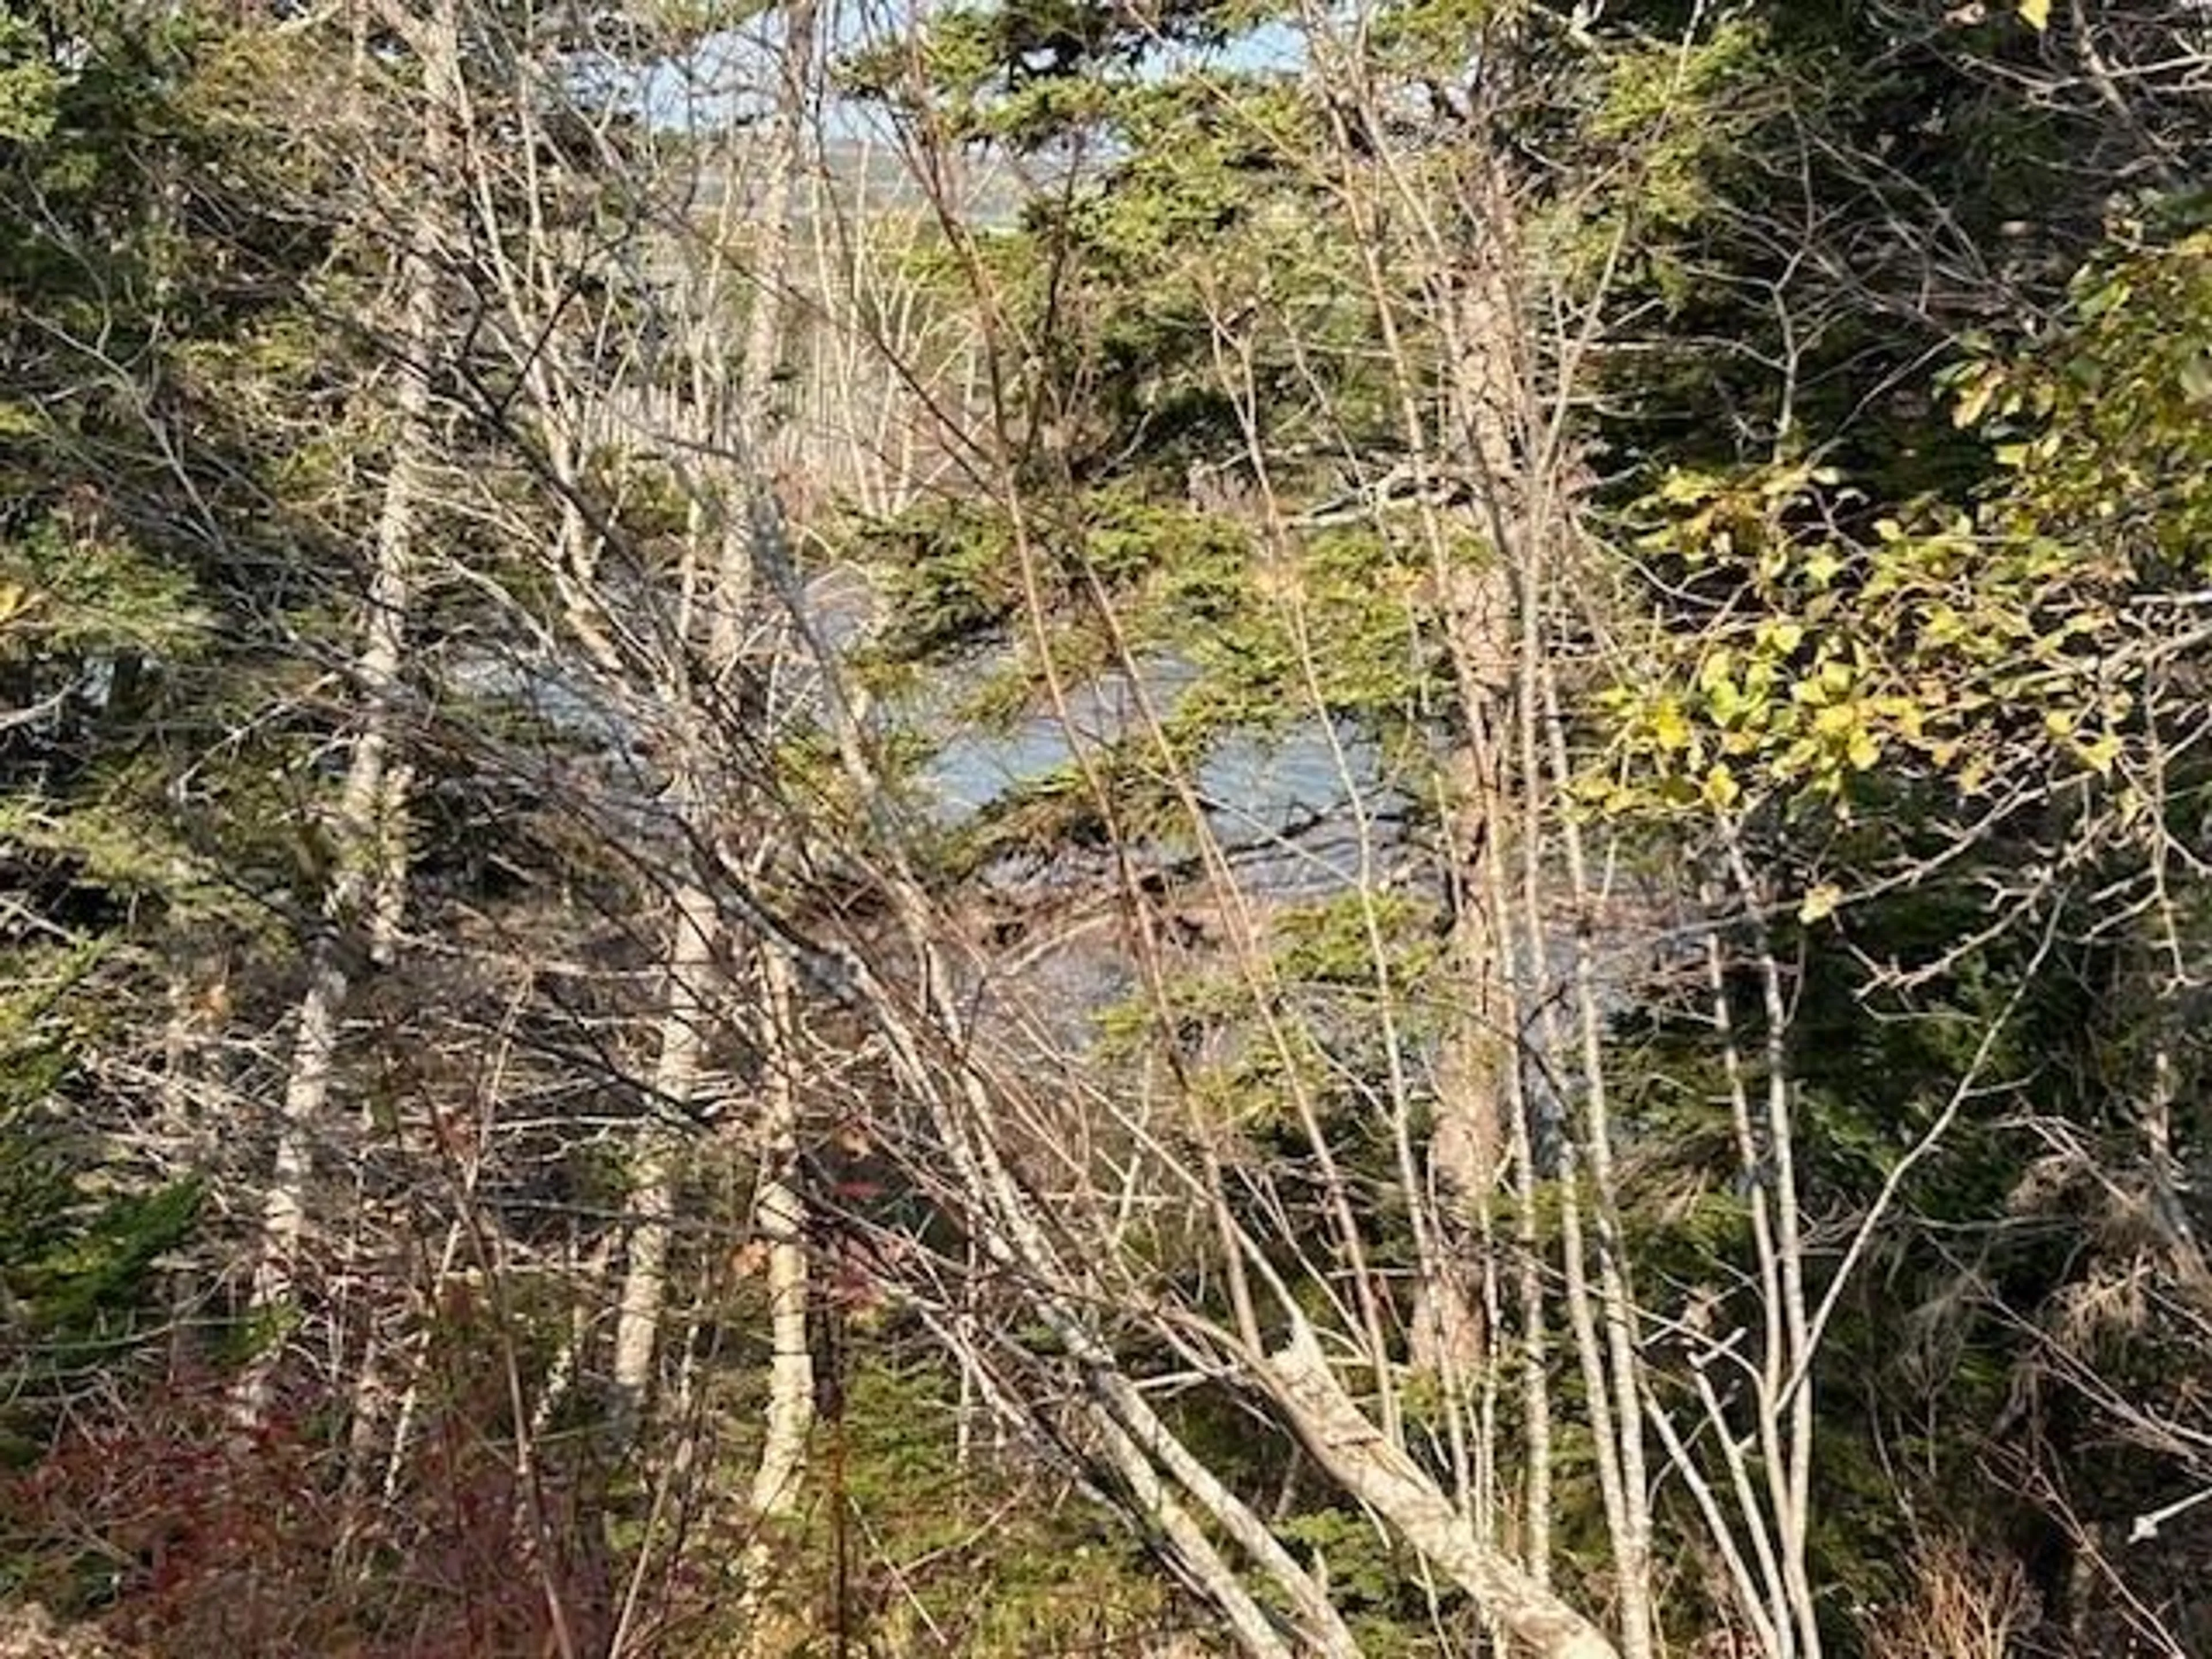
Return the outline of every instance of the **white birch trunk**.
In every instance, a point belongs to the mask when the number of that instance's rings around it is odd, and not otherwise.
[[[773,952],[763,952],[762,966],[766,985],[767,1075],[763,1085],[757,1209],[757,1228],[767,1246],[766,1276],[772,1348],[763,1445],[752,1489],[752,1510],[761,1521],[786,1518],[796,1510],[815,1401],[815,1378],[807,1330],[809,1289],[804,1202],[794,1181],[798,1142],[793,988],[789,964]]]
[[[652,1082],[653,1112],[632,1166],[625,1265],[619,1294],[612,1364],[611,1428],[618,1443],[626,1444],[635,1436],[649,1395],[666,1296],[678,1143],[663,1115],[678,1114],[696,1102],[707,1032],[719,978],[713,954],[719,921],[712,896],[696,881],[686,879],[675,896],[668,954],[664,970],[664,1006]]]
[[[708,817],[719,806],[699,770],[707,746],[698,728],[740,662],[750,613],[760,520],[778,514],[767,453],[791,246],[791,214],[815,48],[814,0],[800,0],[787,12],[778,102],[771,126],[766,184],[757,223],[753,298],[728,430],[707,417],[713,449],[738,456],[739,476],[721,496],[719,556],[705,581],[707,707],[684,710],[688,742],[678,788],[686,830],[708,845],[717,838]],[[613,1364],[614,1431],[621,1443],[633,1438],[641,1420],[666,1304],[675,1144],[665,1127],[649,1129],[634,1166],[628,1251],[620,1296]],[[705,1028],[720,975],[714,961],[718,923],[712,894],[688,878],[678,891],[654,1084],[657,1108],[678,1113],[693,1103],[702,1074]],[[771,1279],[781,1281],[780,1321],[796,1308],[802,1349],[806,1297],[802,1209],[796,1189],[780,1178],[763,1196],[787,1236],[781,1249],[771,1237]],[[781,1387],[767,1453],[797,1468],[791,1445],[803,1442],[811,1418],[811,1385],[799,1392],[794,1364],[784,1360],[771,1385]],[[713,363],[721,285],[711,270],[697,299],[702,314],[687,319],[702,349],[694,360]],[[696,389],[702,406],[716,399],[720,388],[702,384]],[[787,1060],[770,1044],[771,1065]],[[694,513],[695,533],[704,529],[703,515]]]
[[[432,441],[430,386],[424,370],[434,354],[440,318],[434,212],[427,204],[418,210],[399,268],[402,318],[394,356],[398,378],[393,452],[380,502],[362,645],[352,673],[363,712],[328,830],[333,862],[323,901],[324,930],[309,951],[308,981],[298,1010],[270,1180],[264,1198],[251,1306],[264,1316],[282,1307],[294,1293],[299,1255],[308,1228],[308,1194],[317,1141],[328,1132],[333,1066],[356,953],[380,962],[389,958],[404,900],[406,769],[392,759],[392,707],[397,695],[416,578],[416,539]],[[437,175],[448,148],[445,130],[459,50],[449,9],[417,37],[429,47],[422,62],[425,102],[422,141],[430,173]],[[271,1356],[252,1369],[242,1387],[240,1403],[250,1418],[264,1410]]]
[[[1598,1628],[1561,1601],[1501,1551],[1480,1542],[1468,1520],[1412,1458],[1366,1418],[1334,1376],[1311,1328],[1299,1324],[1289,1346],[1269,1358],[1261,1377],[1270,1395],[1315,1459],[1343,1489],[1372,1510],[1411,1547],[1470,1595],[1484,1615],[1541,1659],[1620,1659],[1616,1650]]]

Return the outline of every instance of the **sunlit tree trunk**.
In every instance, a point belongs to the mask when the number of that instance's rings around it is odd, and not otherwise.
[[[419,563],[416,549],[434,441],[429,367],[436,359],[441,324],[437,208],[424,198],[413,217],[397,274],[400,319],[391,355],[396,380],[392,449],[375,525],[371,576],[351,681],[360,709],[358,728],[349,742],[343,784],[321,837],[330,858],[319,930],[308,951],[307,983],[298,1006],[270,1179],[263,1201],[251,1305],[264,1316],[278,1312],[295,1294],[300,1255],[310,1224],[310,1188],[318,1144],[331,1133],[332,1073],[350,986],[361,966],[391,961],[405,896],[407,769],[394,753],[394,719]],[[416,31],[423,96],[422,152],[427,176],[439,179],[450,149],[448,126],[459,73],[457,27],[449,5]],[[274,1352],[248,1372],[240,1400],[250,1415],[264,1408]]]
[[[627,1249],[618,1295],[611,1367],[613,1433],[625,1442],[636,1433],[647,1401],[667,1296],[677,1169],[681,1145],[673,1120],[698,1103],[707,1036],[721,976],[714,955],[720,923],[711,896],[696,883],[685,882],[674,895],[662,978],[664,1006],[658,1029],[648,1119],[633,1165],[625,1226]]]
[[[762,535],[781,533],[771,447],[792,256],[792,219],[815,76],[814,0],[800,0],[785,11],[775,110],[769,126],[760,203],[752,216],[747,319],[733,392],[695,377],[694,401],[713,453],[735,462],[736,474],[702,500],[695,495],[693,538],[701,586],[706,684],[690,688],[692,703],[677,716],[688,731],[690,774],[677,783],[685,830],[710,846],[731,804],[716,799],[702,769],[714,720],[744,713],[732,694],[754,610]],[[788,1023],[772,1013],[762,1024],[771,1073],[761,1136],[760,1208],[769,1249],[775,1360],[761,1489],[787,1507],[811,1418],[811,1382],[801,1388],[806,1297],[803,1202],[792,1183],[788,1160],[774,1149],[790,1139],[790,1054],[779,1045]],[[665,1125],[649,1126],[634,1165],[628,1253],[620,1294],[613,1364],[617,1433],[633,1433],[648,1389],[666,1303],[676,1144]],[[714,960],[720,922],[702,878],[680,878],[654,1082],[657,1106],[678,1114],[693,1102],[700,1081],[704,1028],[720,972]],[[718,246],[690,295],[700,313],[688,319],[696,374],[727,362],[716,340],[726,290]],[[737,170],[725,182],[726,221]]]
[[[764,1048],[769,1069],[763,1083],[756,1224],[766,1248],[766,1281],[772,1350],[764,1442],[751,1492],[754,1513],[763,1519],[787,1517],[796,1509],[815,1397],[815,1378],[807,1327],[809,1291],[805,1204],[796,1183],[799,1150],[794,988],[787,963],[773,952],[763,952],[761,969],[766,982],[762,1024],[771,1037]]]

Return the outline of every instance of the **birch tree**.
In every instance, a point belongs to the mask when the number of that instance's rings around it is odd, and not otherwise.
[[[690,537],[699,564],[682,577],[696,605],[704,638],[701,684],[678,690],[706,720],[748,718],[744,704],[729,701],[745,667],[746,634],[762,613],[755,598],[763,575],[776,576],[785,535],[772,465],[793,255],[794,199],[805,175],[805,143],[816,85],[816,10],[808,0],[781,15],[769,121],[744,264],[728,266],[743,168],[735,152],[726,150],[718,227],[712,240],[683,249],[696,257],[685,319],[694,418],[678,441],[695,447]],[[770,969],[769,995],[761,1032],[769,1073],[761,1103],[758,1212],[768,1246],[774,1348],[769,1428],[757,1494],[770,1516],[790,1509],[811,1408],[803,1205],[791,1182],[792,1103],[789,998]],[[648,1385],[665,1302],[673,1148],[658,1135],[641,1151],[634,1176],[634,1213],[616,1329],[613,1376],[619,1419],[633,1423]],[[700,1080],[702,1043],[714,1017],[715,955],[721,931],[711,894],[689,881],[676,889],[664,1019],[653,1082],[655,1098],[680,1112],[690,1103]],[[684,803],[678,816],[689,834],[714,844],[726,811],[702,755],[682,761],[675,786]],[[741,289],[746,321],[739,356],[732,363],[720,344]],[[690,743],[712,741],[702,730]]]
[[[346,739],[343,781],[327,826],[331,866],[321,927],[309,949],[308,981],[298,1008],[270,1175],[262,1207],[261,1237],[252,1296],[255,1309],[275,1314],[293,1297],[299,1255],[307,1231],[315,1152],[333,1137],[332,1079],[350,982],[359,963],[387,966],[394,955],[405,882],[408,775],[404,753],[395,752],[409,618],[420,576],[416,543],[425,515],[434,436],[431,380],[444,343],[438,211],[425,202],[416,207],[393,277],[397,297],[392,453],[376,514],[358,652],[350,673],[360,704],[357,729]],[[450,5],[425,21],[398,17],[421,75],[422,155],[429,179],[446,178],[459,80],[459,21]],[[268,1368],[251,1377],[243,1404],[257,1414],[265,1406]]]

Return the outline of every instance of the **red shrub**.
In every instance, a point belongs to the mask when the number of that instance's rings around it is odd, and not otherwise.
[[[227,1383],[202,1376],[178,1379],[124,1407],[72,1414],[33,1468],[0,1484],[0,1559],[12,1589],[58,1608],[96,1613],[104,1631],[153,1655],[198,1659],[295,1659],[308,1655],[368,1659],[485,1659],[551,1653],[550,1601],[556,1595],[577,1655],[603,1651],[611,1575],[596,1505],[574,1476],[551,1469],[525,1490],[503,1424],[461,1408],[473,1389],[451,1389],[459,1400],[423,1410],[387,1501],[386,1456],[349,1471],[338,1402],[303,1394],[281,1397],[258,1426],[243,1427]]]

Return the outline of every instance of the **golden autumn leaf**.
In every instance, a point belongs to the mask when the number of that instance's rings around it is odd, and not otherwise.
[[[1706,803],[1717,810],[1725,811],[1735,804],[1741,795],[1741,788],[1732,771],[1725,763],[1717,762],[1707,772],[1700,792]]]
[[[1688,724],[1679,704],[1670,698],[1662,701],[1650,719],[1652,739],[1662,751],[1678,750],[1688,745],[1691,734]]]

